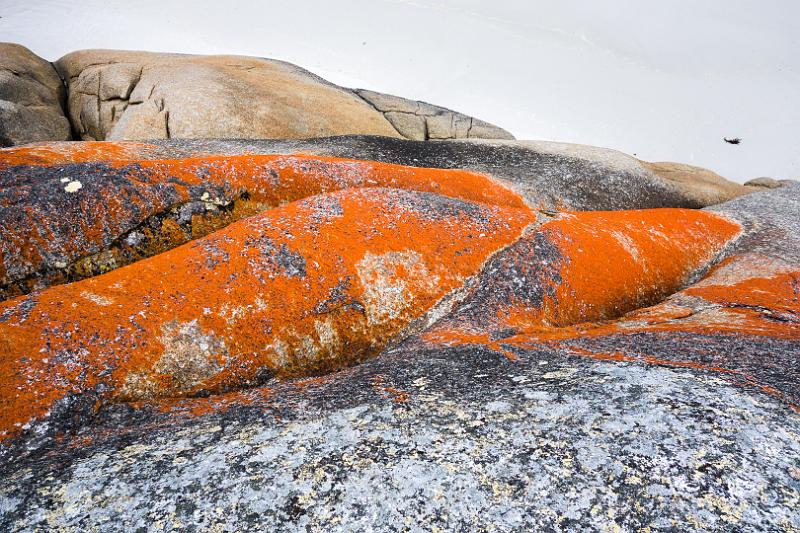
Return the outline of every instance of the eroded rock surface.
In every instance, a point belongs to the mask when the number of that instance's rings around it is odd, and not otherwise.
[[[58,141],[71,139],[70,124],[62,108],[65,101],[65,90],[60,77],[50,63],[39,57],[23,46],[11,43],[0,43],[0,147],[10,146],[40,141]]]
[[[366,90],[360,89],[354,91],[379,111],[383,113],[386,118],[401,135],[407,139],[415,140],[480,138],[491,139],[513,139],[514,137],[503,129],[475,118],[443,108],[425,103]]]
[[[617,152],[568,145],[405,141],[358,137],[302,141],[165,141],[150,143],[48,145],[3,151],[2,178],[14,183],[3,206],[46,208],[25,191],[40,184],[90,206],[95,189],[111,208],[104,217],[131,223],[121,195],[151,194],[182,207],[223,197],[248,202],[208,234],[100,276],[38,290],[0,303],[0,527],[11,530],[313,530],[569,530],[794,531],[800,524],[800,186],[789,184],[699,211],[684,208],[700,200]],[[164,208],[137,207],[147,218]],[[64,236],[93,234],[64,227]]]

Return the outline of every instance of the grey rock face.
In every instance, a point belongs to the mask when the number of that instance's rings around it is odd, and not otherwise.
[[[62,109],[65,94],[63,84],[57,73],[49,63],[22,46],[10,43],[0,43],[0,146],[9,146],[40,141],[56,141],[69,140],[71,136],[70,125]]]
[[[379,111],[387,118],[403,137],[413,140],[479,138],[489,139],[515,139],[512,135],[504,130],[480,120],[440,107],[425,103],[366,90],[360,89],[354,91]]]

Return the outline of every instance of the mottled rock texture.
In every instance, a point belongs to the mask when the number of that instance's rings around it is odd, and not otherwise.
[[[556,143],[416,142],[369,136],[298,141],[165,141],[141,143],[48,144],[0,151],[3,265],[7,287],[29,278],[40,280],[0,304],[0,529],[13,531],[302,530],[657,531],[796,531],[800,524],[800,186],[790,184],[696,211],[703,198],[618,152]],[[89,258],[80,280],[69,284],[69,267]]]
[[[76,132],[82,140],[155,139],[164,138],[303,138],[351,134],[368,134],[422,139],[482,137],[513,138],[508,132],[479,120],[440,107],[383,94],[339,87],[297,66],[277,60],[236,56],[199,56],[111,50],[85,50],[70,53],[55,63],[67,85],[69,116]]]
[[[71,139],[70,124],[66,117],[62,107],[65,100],[65,90],[61,79],[51,64],[39,57],[23,46],[11,43],[0,43],[0,147],[10,146],[39,141],[58,141]]]
[[[0,223],[0,299],[56,283],[75,280],[103,272],[187,242],[256,212],[313,194],[354,187],[388,186],[431,192],[487,203],[509,202],[511,196],[520,195],[515,201],[537,209],[608,210],[666,207],[702,207],[713,204],[719,195],[708,196],[705,183],[679,185],[650,171],[644,163],[614,150],[568,144],[525,141],[439,141],[434,143],[360,136],[294,141],[169,140],[145,142],[117,142],[53,143],[8,149],[0,153]],[[746,189],[718,178],[738,195]]]

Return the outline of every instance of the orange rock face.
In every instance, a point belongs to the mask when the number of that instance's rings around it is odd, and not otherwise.
[[[0,375],[2,379],[2,426],[5,437],[53,408],[54,403],[71,394],[93,394],[99,399],[136,399],[189,395],[241,387],[272,375],[289,376],[330,371],[374,354],[422,318],[441,299],[477,272],[490,254],[514,240],[535,217],[525,208],[470,203],[433,194],[374,188],[345,190],[288,204],[234,224],[210,236],[108,274],[7,301],[0,306]]]
[[[479,290],[465,300],[464,306],[483,308],[482,312],[459,313],[433,326],[422,338],[428,343],[451,346],[482,345],[515,359],[516,350],[558,349],[570,355],[619,362],[634,362],[687,368],[726,375],[740,383],[778,397],[795,410],[800,409],[790,392],[794,387],[775,376],[797,360],[786,361],[783,347],[772,354],[758,354],[764,345],[760,338],[782,343],[800,343],[800,272],[795,265],[772,257],[748,253],[731,255],[699,281],[679,291],[741,232],[739,226],[716,214],[678,210],[660,210],[647,212],[587,213],[569,215],[545,224],[492,261],[520,264],[513,250],[526,240],[538,243],[539,251],[527,257],[538,266],[532,278],[545,289],[529,298],[509,298],[497,294],[497,284],[484,294]],[[716,347],[731,342],[738,338],[743,351],[736,356]],[[687,345],[692,349],[675,349]]]
[[[154,148],[151,144],[130,141],[113,143],[109,142],[89,141],[85,142],[58,142],[34,143],[23,146],[6,148],[0,151],[0,169],[21,165],[29,165],[44,166],[90,162],[127,161],[135,160]]]

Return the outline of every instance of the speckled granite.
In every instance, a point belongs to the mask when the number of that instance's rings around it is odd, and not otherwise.
[[[284,386],[273,392],[283,400],[261,403],[251,394],[246,403],[201,417],[157,422],[122,411],[108,423],[126,425],[129,432],[71,450],[69,446],[17,464],[6,472],[0,489],[4,525],[13,530],[47,529],[128,531],[169,530],[389,530],[626,530],[735,531],[785,530],[800,527],[800,417],[772,399],[732,385],[712,374],[627,363],[609,363],[532,351],[514,363],[486,350],[460,348],[371,361],[328,382],[306,387]],[[405,395],[402,402],[390,393],[376,395],[373,389],[389,386]],[[117,429],[106,426],[100,435],[115,434]]]

